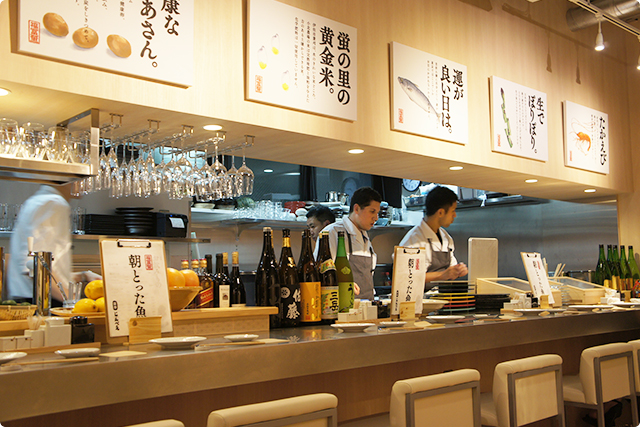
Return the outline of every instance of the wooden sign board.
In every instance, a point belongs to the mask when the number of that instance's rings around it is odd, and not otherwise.
[[[553,305],[555,301],[554,300],[548,280],[547,274],[542,261],[541,255],[538,253],[531,253],[521,252],[521,255],[526,272],[534,297],[538,298],[542,295],[548,295],[548,300],[549,304]]]
[[[123,342],[130,335],[129,326],[130,319],[161,316],[161,333],[169,332],[173,330],[167,279],[164,242],[159,240],[133,239],[101,239],[100,248],[105,295],[107,330],[107,342]]]
[[[392,281],[391,310],[390,315],[400,315],[400,306],[402,302],[415,301],[415,315],[422,314],[422,304],[427,266],[426,265],[426,259],[425,248],[413,248],[396,246],[394,249],[394,259]]]

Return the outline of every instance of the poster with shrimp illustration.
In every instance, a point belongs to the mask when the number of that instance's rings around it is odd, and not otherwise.
[[[608,115],[604,113],[565,100],[563,104],[564,120],[564,132],[565,166],[573,167],[586,170],[605,174],[609,174],[609,140],[608,136],[609,130]]]
[[[248,4],[246,80],[245,99],[353,121],[357,120],[357,32],[355,28],[273,0],[250,0]]]
[[[495,76],[491,76],[490,81],[491,105],[491,119],[492,151],[507,154],[543,161],[548,161],[548,136],[547,97],[545,93],[517,84]]]
[[[468,140],[468,114],[467,67],[457,63],[392,41],[391,46],[391,129],[462,144],[466,144]]]

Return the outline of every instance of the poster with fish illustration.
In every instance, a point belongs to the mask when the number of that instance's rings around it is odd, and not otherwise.
[[[495,76],[490,77],[492,151],[543,161],[548,161],[548,114],[547,97],[545,93],[517,84]]]
[[[246,99],[353,121],[357,120],[357,32],[355,28],[273,0],[249,0],[248,5]]]
[[[609,174],[609,126],[607,114],[569,101],[563,101],[564,125],[565,166],[573,167],[586,170],[605,174]]]
[[[448,60],[395,42],[391,42],[391,119],[392,129],[466,145],[468,139],[468,116],[467,67]]]

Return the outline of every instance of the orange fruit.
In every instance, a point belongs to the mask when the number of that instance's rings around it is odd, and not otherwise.
[[[198,286],[200,285],[199,280],[199,278],[196,272],[190,269],[184,269],[179,272],[184,275],[185,281],[185,285],[183,286]]]
[[[173,268],[167,268],[168,286],[171,287],[184,287],[185,285],[185,278],[183,274],[179,271]]]

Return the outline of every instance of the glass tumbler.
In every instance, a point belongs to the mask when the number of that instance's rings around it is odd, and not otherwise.
[[[21,132],[21,140],[25,157],[40,160],[44,159],[45,149],[45,144],[44,140],[46,139],[45,126],[39,123],[27,122],[22,125]]]
[[[48,136],[49,142],[48,147],[47,158],[52,161],[63,162],[67,162],[69,155],[68,136],[68,131],[67,127],[55,126],[48,129]]]
[[[19,130],[17,121],[9,118],[0,118],[0,154],[11,156],[15,156],[16,153],[19,147]]]

